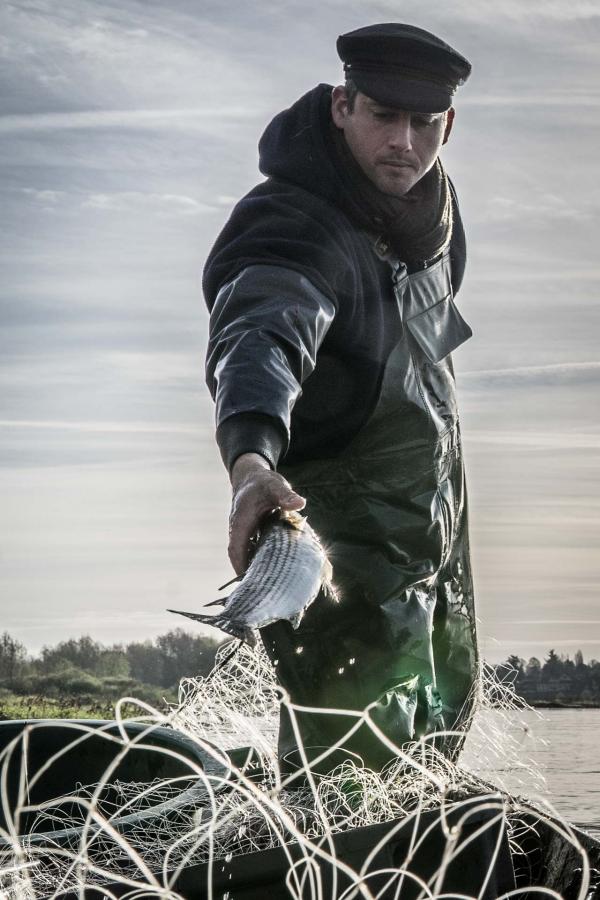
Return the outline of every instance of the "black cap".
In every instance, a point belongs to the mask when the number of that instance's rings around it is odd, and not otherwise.
[[[364,27],[340,36],[336,44],[338,53],[343,62],[346,77],[352,80],[361,92],[382,104],[419,112],[441,112],[450,108],[455,89],[467,80],[471,71],[471,64],[448,44],[429,32],[409,24],[385,23]]]

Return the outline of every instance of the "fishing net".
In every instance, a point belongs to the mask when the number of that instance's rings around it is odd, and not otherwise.
[[[515,771],[526,791],[544,787],[530,752],[528,726],[518,727],[519,712],[527,707],[514,693],[511,680],[486,667],[476,688],[479,707],[458,766],[439,754],[429,736],[398,750],[397,760],[378,773],[347,760],[325,776],[309,771],[284,776],[278,767],[276,742],[280,703],[285,702],[263,649],[232,643],[221,648],[209,677],[182,681],[178,706],[165,714],[139,704],[138,731],[132,735],[125,728],[118,703],[115,718],[120,727],[109,735],[117,754],[100,779],[45,802],[30,803],[30,795],[40,774],[27,769],[27,750],[33,731],[44,726],[31,724],[0,753],[0,786],[4,798],[18,768],[18,801],[11,809],[4,799],[5,827],[0,831],[0,891],[7,900],[62,896],[70,891],[89,892],[96,886],[102,895],[184,897],[175,888],[179,875],[191,866],[202,866],[207,897],[226,898],[228,890],[210,888],[231,861],[245,854],[282,848],[288,859],[288,888],[290,898],[398,897],[407,878],[419,884],[422,898],[443,897],[443,874],[461,848],[460,831],[445,822],[446,809],[467,809],[472,797],[488,790],[487,803],[493,814],[486,827],[491,827],[511,812],[510,840],[515,853],[521,851],[533,826],[525,814],[519,820],[518,809],[529,809],[514,796]],[[386,888],[373,888],[369,876],[335,856],[335,835],[386,822],[409,831],[408,851],[390,872]],[[187,736],[202,752],[202,764],[167,748],[162,751],[186,770],[172,777],[141,780],[118,778],[118,763],[129,753],[148,749],[148,735],[159,724]],[[419,817],[436,809],[448,847],[427,883],[411,872]],[[324,861],[346,877],[345,889],[324,894],[317,863]],[[73,743],[83,747],[94,730],[82,723],[72,723]],[[588,857],[581,849],[583,898],[590,883]],[[511,773],[511,799],[498,793],[509,790],[502,773]],[[577,847],[578,841],[564,826],[565,839]],[[539,889],[547,896],[561,896],[552,890]],[[222,752],[240,747],[230,759]]]

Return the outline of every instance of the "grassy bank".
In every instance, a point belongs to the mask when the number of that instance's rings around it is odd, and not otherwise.
[[[115,715],[115,699],[68,696],[57,698],[35,695],[23,696],[6,692],[2,692],[0,696],[0,720],[39,718],[113,719]],[[127,716],[136,716],[143,712],[136,704],[128,704],[121,707],[121,714]],[[165,692],[167,696],[159,703],[153,705],[161,711],[167,709],[167,702],[175,702],[175,696]]]

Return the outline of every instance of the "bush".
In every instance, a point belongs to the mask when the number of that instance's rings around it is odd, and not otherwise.
[[[9,685],[4,686],[8,687],[12,694],[21,695],[32,695],[45,693],[47,689],[47,680],[46,676],[36,673],[28,673],[17,678]]]
[[[177,699],[176,693],[170,690],[153,685],[137,683],[133,689],[129,692],[129,696],[133,697],[148,704],[161,711],[165,711],[165,703],[176,703]]]
[[[101,687],[103,695],[118,698],[130,694],[135,691],[138,685],[136,679],[121,675],[105,677],[101,679]]]
[[[101,693],[103,697],[110,698],[114,701],[126,696],[145,702],[161,710],[164,710],[165,702],[176,702],[176,693],[162,687],[140,682],[136,680],[122,676],[101,679]]]
[[[92,675],[76,667],[50,673],[41,679],[42,684],[38,690],[51,696],[98,694],[102,694],[102,682]]]

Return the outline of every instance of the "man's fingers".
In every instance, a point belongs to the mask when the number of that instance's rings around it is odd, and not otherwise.
[[[244,572],[247,567],[250,542],[260,527],[261,523],[266,517],[277,509],[285,511],[296,511],[305,507],[307,501],[302,497],[292,492],[279,499],[279,503],[275,506],[264,506],[260,512],[257,511],[250,517],[239,511],[231,517],[230,524],[228,555],[235,571],[238,575]]]
[[[278,474],[262,468],[239,481],[234,489],[230,522],[229,558],[237,574],[241,574],[247,566],[248,554],[250,541],[259,528],[261,523],[268,515],[277,510],[294,511],[304,508],[306,500],[292,489],[288,482]]]
[[[229,557],[233,567],[237,575],[243,574],[247,566],[247,559],[250,540],[256,530],[256,526],[250,521],[241,521],[234,519],[231,524],[228,552]]]
[[[235,504],[230,520],[229,547],[228,551],[230,560],[237,575],[241,574],[247,568],[249,546],[261,523],[279,504],[275,501],[269,501],[263,497],[263,503],[258,501]]]

